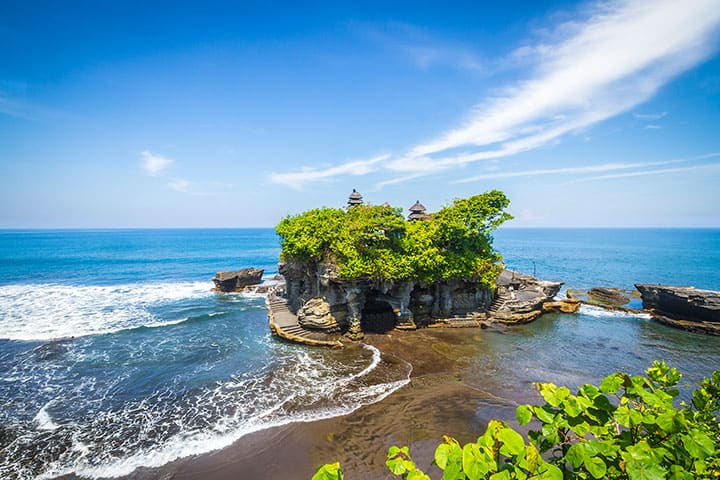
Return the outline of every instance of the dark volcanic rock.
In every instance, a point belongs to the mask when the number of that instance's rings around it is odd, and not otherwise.
[[[644,308],[663,316],[678,320],[709,322],[720,322],[720,291],[702,290],[691,287],[683,287],[647,284],[636,284],[635,286],[641,294]]]
[[[235,272],[218,272],[213,279],[216,291],[227,292],[234,292],[243,290],[246,286],[260,284],[264,269],[249,268],[245,268]]]

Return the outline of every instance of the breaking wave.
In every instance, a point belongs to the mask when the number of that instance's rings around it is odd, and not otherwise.
[[[33,285],[10,285],[0,286],[0,338],[15,340],[45,340],[111,333],[139,327],[157,327],[183,322],[186,318],[168,318],[155,314],[156,309],[175,302],[202,298],[214,295],[210,290],[212,284],[205,282],[130,284],[105,286]]]

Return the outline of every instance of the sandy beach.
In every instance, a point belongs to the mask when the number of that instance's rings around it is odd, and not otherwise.
[[[346,416],[273,428],[245,436],[230,447],[204,455],[181,459],[158,469],[141,469],[128,476],[127,480],[167,479],[188,480],[218,480],[250,478],[279,479],[309,479],[320,464],[341,461],[347,479],[392,478],[384,464],[387,449],[392,445],[409,445],[416,462],[428,471],[440,472],[431,465],[434,450],[443,435],[448,433],[463,442],[473,440],[481,433],[490,418],[513,419],[515,407],[523,399],[488,376],[488,388],[482,390],[465,381],[478,375],[469,359],[474,355],[484,339],[500,333],[471,328],[467,329],[428,329],[412,332],[397,331],[386,335],[368,335],[364,341],[381,349],[385,361],[410,363],[413,369],[409,383],[380,402],[365,406]],[[528,385],[527,399],[535,394]]]

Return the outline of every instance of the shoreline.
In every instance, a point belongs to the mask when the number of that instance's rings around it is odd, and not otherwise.
[[[384,462],[387,450],[392,445],[408,445],[417,464],[429,472],[438,470],[431,466],[434,451],[444,434],[453,436],[462,442],[473,440],[482,432],[488,420],[498,418],[513,422],[516,405],[527,400],[534,394],[534,390],[526,392],[526,398],[504,398],[501,393],[491,394],[463,382],[463,370],[467,365],[464,359],[474,354],[473,335],[483,333],[480,328],[461,329],[428,329],[421,332],[396,331],[389,334],[369,334],[364,342],[378,348],[384,357],[409,363],[413,369],[408,383],[378,402],[362,406],[351,413],[341,416],[274,427],[245,435],[230,446],[209,453],[179,459],[158,468],[141,468],[122,478],[126,480],[177,479],[227,480],[241,478],[288,479],[310,479],[320,465],[339,461],[347,478],[386,478],[389,474]]]

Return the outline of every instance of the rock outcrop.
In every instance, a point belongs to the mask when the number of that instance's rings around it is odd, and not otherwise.
[[[581,301],[573,298],[569,298],[556,301],[545,302],[542,307],[544,313],[576,313],[579,309],[582,303]]]
[[[512,271],[504,270],[497,279],[497,290],[494,302],[490,310],[492,314],[492,319],[503,323],[528,323],[538,318],[544,311],[544,304],[552,301],[564,283],[539,280],[531,276]]]
[[[323,331],[331,333],[340,331],[340,326],[332,314],[330,305],[325,298],[312,298],[297,311],[298,323],[304,328]]]
[[[692,287],[684,287],[647,284],[636,284],[635,286],[641,294],[644,308],[648,310],[659,320],[682,328],[705,331],[709,329],[720,334],[720,291],[703,290]]]
[[[238,271],[232,272],[218,272],[213,279],[216,291],[225,292],[235,292],[242,291],[245,287],[261,283],[264,270],[262,269],[250,268],[245,268]]]

